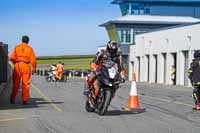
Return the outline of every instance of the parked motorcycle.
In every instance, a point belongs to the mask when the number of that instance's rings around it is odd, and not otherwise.
[[[51,70],[50,72],[49,70],[48,75],[46,78],[47,81],[50,82],[67,82],[67,77],[68,76],[64,75],[64,71],[61,79],[62,80],[57,79],[55,75]]]
[[[53,71],[48,71],[50,72],[47,72],[46,80],[49,82],[55,82],[56,80],[55,73],[54,75]]]
[[[87,99],[85,105],[85,107],[86,111],[91,112],[97,111],[99,115],[105,115],[112,99],[114,96],[116,91],[119,87],[119,84],[122,83],[122,82],[118,66],[116,63],[111,60],[108,60],[103,63],[102,71],[96,75],[95,79],[97,79],[98,85],[99,90],[95,90],[94,86],[92,85],[91,93],[90,93],[87,95]],[[97,95],[94,93],[98,92]]]

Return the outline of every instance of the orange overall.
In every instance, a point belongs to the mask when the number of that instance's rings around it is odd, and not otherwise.
[[[59,64],[57,65],[56,78],[58,78],[60,81],[62,78],[63,65],[62,64]]]
[[[32,71],[35,72],[36,70],[36,60],[35,55],[33,50],[29,45],[25,43],[22,43],[16,46],[11,54],[10,59],[13,63],[14,64],[13,81],[13,87],[11,97],[12,100],[14,101],[16,97],[19,87],[20,81],[22,78],[22,98],[23,102],[24,102],[28,101],[29,97],[30,80],[31,76],[31,72],[30,63],[32,64]]]

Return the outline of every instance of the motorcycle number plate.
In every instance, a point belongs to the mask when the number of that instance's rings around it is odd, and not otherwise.
[[[113,68],[109,69],[108,70],[110,77],[110,78],[114,78],[116,74],[116,70]]]

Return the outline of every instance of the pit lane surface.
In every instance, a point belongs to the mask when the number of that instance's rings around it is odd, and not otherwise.
[[[44,77],[34,76],[32,78],[30,105],[21,105],[20,95],[20,91],[15,105],[11,105],[8,100],[9,91],[4,92],[4,96],[1,96],[0,111],[0,133],[148,133],[199,133],[200,129],[200,111],[192,111],[193,103],[191,95],[192,90],[189,88],[170,86],[158,85],[139,83],[137,85],[139,96],[140,107],[146,110],[139,113],[133,113],[122,110],[122,107],[126,107],[131,83],[127,82],[120,87],[122,88],[118,90],[105,116],[100,116],[95,113],[87,113],[84,106],[85,100],[82,94],[84,83],[84,79],[78,78],[70,78],[67,83],[50,83],[45,81]]]

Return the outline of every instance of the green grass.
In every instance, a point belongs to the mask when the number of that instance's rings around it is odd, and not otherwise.
[[[87,63],[85,62],[90,63],[88,62],[92,61],[93,58],[85,58],[81,59],[55,59],[45,60],[41,60],[37,59],[37,64],[49,64],[58,63],[59,61],[63,62],[67,64],[76,63],[80,63],[84,62]]]
[[[67,69],[68,70],[72,70],[72,69],[76,70],[85,69],[83,70],[89,69],[89,63],[87,64],[74,65],[66,66],[64,67],[65,71]]]
[[[37,58],[37,64],[40,65],[44,65],[57,64],[59,61],[64,62],[65,66],[64,65],[64,69],[89,69],[89,64],[92,60],[94,58],[89,56],[89,57],[74,56],[76,57],[72,58],[72,56],[68,57],[65,56],[65,59],[64,57],[61,59],[56,59],[55,57],[53,58],[49,57],[45,58],[44,57],[40,58]]]
[[[79,59],[88,58],[92,58],[95,56],[93,55],[65,55],[63,56],[38,56],[37,59],[40,60],[56,60],[71,59]]]

